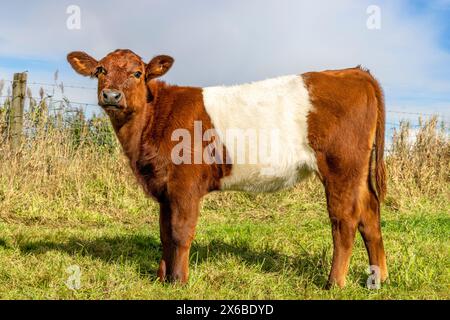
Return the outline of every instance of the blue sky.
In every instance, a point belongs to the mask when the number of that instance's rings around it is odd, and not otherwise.
[[[14,72],[28,70],[30,82],[53,82],[54,70],[59,69],[59,80],[67,84],[95,87],[95,81],[77,76],[65,61],[66,53],[75,50],[83,50],[98,58],[117,48],[130,48],[147,60],[158,54],[170,54],[176,59],[175,65],[165,78],[168,82],[183,85],[203,86],[240,83],[288,74],[318,70],[351,67],[361,64],[369,68],[382,84],[385,90],[388,109],[411,112],[440,113],[445,121],[450,122],[450,0],[404,0],[388,1],[343,0],[337,1],[263,0],[193,1],[156,0],[102,1],[33,1],[17,0],[2,4],[2,18],[0,22],[0,79],[10,80]],[[71,100],[96,103],[95,90],[66,88],[65,93]],[[366,26],[367,15],[366,10],[369,5],[378,5],[381,10],[381,30],[369,30]],[[67,6],[77,4],[81,10],[81,30],[67,30]],[[389,114],[391,123],[406,115]],[[37,85],[32,87],[35,93],[39,89]]]
[[[450,50],[450,1],[444,1],[410,0],[406,9],[410,14],[418,16],[429,15],[435,19],[436,23],[436,28],[439,32],[439,43],[445,50]]]

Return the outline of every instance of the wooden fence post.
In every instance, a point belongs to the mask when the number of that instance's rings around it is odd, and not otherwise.
[[[14,73],[13,90],[13,95],[10,109],[9,120],[9,136],[11,147],[13,152],[17,152],[19,149],[22,141],[23,129],[23,124],[24,104],[25,100],[26,92],[27,73]]]

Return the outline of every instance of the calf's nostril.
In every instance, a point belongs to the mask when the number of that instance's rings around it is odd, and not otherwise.
[[[102,94],[104,99],[108,99],[108,96],[106,92],[103,92]]]
[[[120,98],[121,100],[122,94],[120,93],[115,93],[115,99],[116,101],[120,101]]]

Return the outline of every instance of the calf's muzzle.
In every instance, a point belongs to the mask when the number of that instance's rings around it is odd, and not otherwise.
[[[100,95],[100,105],[105,106],[119,106],[121,101],[123,97],[123,93],[121,91],[117,90],[107,89],[103,89]]]

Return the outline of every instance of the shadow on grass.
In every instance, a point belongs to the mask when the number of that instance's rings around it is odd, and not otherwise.
[[[87,256],[110,263],[119,263],[134,262],[138,267],[138,272],[151,280],[156,280],[156,273],[161,255],[160,240],[152,236],[142,235],[129,235],[131,236],[102,237],[91,240],[72,238],[64,242],[50,241],[30,241],[17,244],[22,253],[39,255],[54,250],[67,253],[74,256],[78,255]],[[326,249],[316,254],[310,254],[304,251],[293,257],[268,248],[259,250],[252,249],[247,243],[239,243],[231,244],[219,239],[214,239],[206,245],[194,243],[191,249],[191,265],[217,261],[225,256],[232,255],[244,263],[258,267],[262,272],[271,273],[293,273],[305,277],[315,285],[319,287],[325,287],[329,265],[326,263],[328,254]]]

